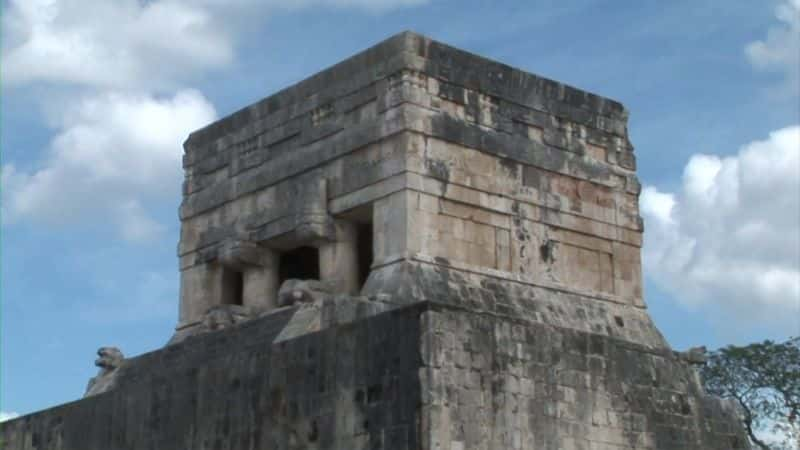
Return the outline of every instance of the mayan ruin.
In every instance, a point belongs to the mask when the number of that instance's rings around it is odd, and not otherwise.
[[[82,399],[3,423],[0,434],[7,450],[210,449],[429,450],[530,449],[567,450],[725,450],[750,448],[732,405],[705,394],[694,367],[702,357],[673,351],[652,321],[643,296],[641,258],[643,227],[638,204],[640,190],[633,145],[628,139],[628,112],[620,103],[477,56],[411,32],[401,33],[189,135],[184,145],[180,241],[177,249],[180,273],[179,315],[173,336],[163,348],[127,359],[118,348],[102,348],[98,353],[100,370]]]

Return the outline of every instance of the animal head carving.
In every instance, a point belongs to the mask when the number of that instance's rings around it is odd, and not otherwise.
[[[333,293],[333,288],[330,283],[324,282],[317,280],[308,280],[288,279],[281,284],[278,295],[278,306],[286,306],[301,303],[312,303],[321,300]]]
[[[228,328],[234,324],[235,320],[230,310],[223,307],[214,307],[209,309],[203,319],[203,325],[207,330],[212,331]]]
[[[110,371],[119,367],[124,359],[123,353],[117,347],[100,347],[97,352],[98,357],[95,361],[95,365],[102,369]]]

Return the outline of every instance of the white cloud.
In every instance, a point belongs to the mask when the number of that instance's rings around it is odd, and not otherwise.
[[[78,221],[88,214],[107,214],[111,220],[119,225],[124,238],[135,241],[145,240],[159,233],[161,226],[149,218],[140,201],[146,199],[177,199],[182,174],[181,169],[182,142],[190,132],[213,121],[216,116],[213,106],[196,90],[183,90],[167,98],[145,95],[107,93],[86,99],[61,114],[60,130],[51,143],[48,157],[40,169],[27,172],[8,164],[2,169],[3,221],[10,224],[23,218],[50,223],[66,223]]]
[[[786,0],[777,7],[775,12],[776,18],[782,23],[769,29],[766,38],[749,43],[745,48],[745,54],[752,65],[758,69],[784,72],[786,77],[785,84],[786,91],[795,95],[800,91],[800,0]]]
[[[147,2],[131,0],[11,0],[2,19],[6,29],[3,71],[3,81],[12,84],[35,81],[66,82],[94,86],[130,87],[161,84],[202,69],[224,66],[233,59],[233,38],[215,23],[212,13],[189,2],[166,0]]]
[[[112,208],[112,212],[119,228],[122,236],[125,240],[135,242],[144,242],[153,240],[164,232],[166,227],[149,217],[148,213],[136,199],[128,199],[116,205]]]
[[[411,7],[425,4],[429,0],[297,0],[293,2],[288,2],[280,0],[270,2],[277,8],[296,9],[310,7],[316,5],[338,8],[348,8],[361,9],[373,12],[384,12],[395,9],[405,7]]]
[[[236,40],[242,33],[244,23],[262,19],[275,10],[297,10],[320,6],[359,9],[377,12],[424,3],[428,0],[300,0],[292,2],[272,0],[265,1],[247,0],[152,0],[9,0],[3,19],[4,39],[2,74],[4,81],[11,85],[37,81],[67,83],[96,87],[131,88],[170,86],[206,70],[227,66],[234,59]]]
[[[15,412],[0,411],[0,422],[11,420],[15,418],[19,417],[19,414]]]
[[[684,170],[682,189],[678,193],[662,192],[651,186],[645,187],[640,198],[641,212],[645,220],[644,267],[647,275],[675,294],[678,300],[690,306],[709,305],[734,317],[797,327],[800,319],[800,125],[773,131],[766,140],[752,142],[745,146],[735,155],[722,158],[712,155],[697,154],[691,158]]]

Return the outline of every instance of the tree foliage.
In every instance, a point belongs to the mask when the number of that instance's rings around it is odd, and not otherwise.
[[[741,408],[743,424],[752,442],[762,450],[791,449],[800,448],[800,336],[781,343],[766,341],[741,347],[729,346],[709,353],[707,361],[701,370],[707,392],[725,398],[733,399]],[[758,430],[764,430],[783,437],[783,442],[770,442],[756,434]]]

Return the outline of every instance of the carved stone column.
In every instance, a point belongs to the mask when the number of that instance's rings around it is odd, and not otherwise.
[[[277,252],[250,241],[238,240],[228,240],[221,246],[219,254],[219,263],[227,268],[241,272],[243,280],[242,293],[242,305],[254,311],[264,311],[275,308],[277,304],[277,293],[279,286],[279,268],[278,264],[279,258]]]
[[[335,230],[333,240],[321,243],[319,247],[320,280],[330,282],[336,286],[336,291],[353,295],[359,292],[359,266],[357,240],[357,229],[355,224],[350,222],[338,220],[332,224]]]
[[[277,307],[277,295],[279,287],[279,254],[273,250],[261,248],[261,259],[262,265],[249,267],[244,270],[244,305],[255,311],[267,311]]]

